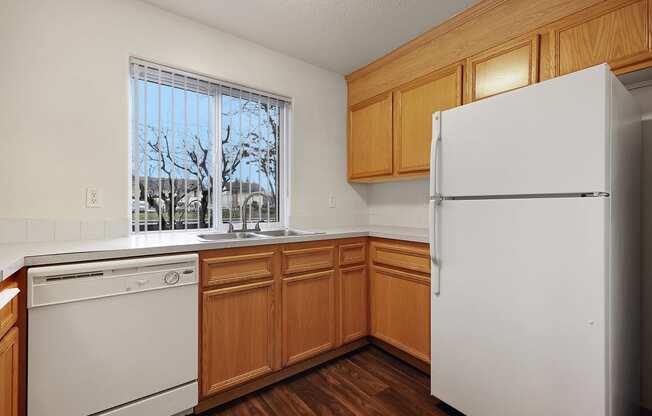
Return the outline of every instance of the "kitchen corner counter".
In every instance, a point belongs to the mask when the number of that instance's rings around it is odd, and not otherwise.
[[[122,238],[104,240],[57,242],[0,244],[0,282],[25,266],[46,265],[75,262],[125,258],[130,257],[190,252],[213,249],[275,244],[359,237],[376,237],[424,243],[428,241],[427,229],[401,227],[379,226],[361,226],[359,227],[350,227],[315,229],[304,229],[312,231],[318,231],[322,234],[256,239],[230,240],[210,242],[201,242],[197,236],[207,231],[200,232],[194,231],[168,232],[134,235]]]

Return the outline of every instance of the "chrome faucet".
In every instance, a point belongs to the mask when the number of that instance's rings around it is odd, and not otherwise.
[[[241,213],[240,217],[242,221],[242,228],[241,232],[248,232],[247,226],[246,209],[248,203],[250,199],[256,196],[262,196],[268,199],[268,205],[271,201],[271,197],[269,195],[262,192],[257,191],[249,194],[245,199],[241,205]],[[255,227],[255,231],[260,231],[260,222],[259,220]]]

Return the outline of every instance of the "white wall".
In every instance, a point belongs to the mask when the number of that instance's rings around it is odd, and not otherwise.
[[[642,219],[642,269],[641,286],[642,310],[642,405],[652,410],[652,121],[652,85],[648,87],[632,90],[632,94],[638,99],[643,115],[643,151],[642,192],[642,205],[641,209]]]
[[[418,179],[369,185],[368,195],[369,223],[375,225],[384,225],[425,228],[428,226],[427,210],[428,206],[428,179]]]
[[[62,223],[82,221],[92,228],[110,222],[121,224],[120,230],[127,229],[128,207],[128,115],[128,60],[131,55],[211,75],[217,78],[292,97],[294,105],[293,122],[291,224],[306,226],[332,226],[367,223],[366,186],[350,186],[346,180],[346,87],[344,77],[134,0],[5,0],[0,3],[0,196],[0,229],[10,219],[57,220]],[[85,187],[101,187],[104,195],[104,207],[97,209],[84,208]],[[328,208],[328,194],[336,195],[338,208]]]

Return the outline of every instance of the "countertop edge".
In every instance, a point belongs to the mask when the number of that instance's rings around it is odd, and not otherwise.
[[[383,238],[422,243],[428,243],[428,238],[423,229],[414,229],[414,232],[400,232],[392,231],[378,227],[371,227],[367,229],[349,230],[329,230],[316,234],[286,237],[278,237],[266,239],[207,242],[195,241],[197,242],[161,243],[143,247],[108,248],[106,249],[100,248],[57,253],[53,243],[52,249],[30,249],[28,245],[24,248],[25,254],[17,253],[15,257],[9,257],[0,263],[0,281],[5,280],[17,272],[23,267],[115,259],[153,255],[158,255],[240,247],[249,247],[263,245],[298,243],[302,242],[363,237],[370,237]],[[106,241],[95,242],[99,246],[106,245]],[[90,246],[93,242],[89,242]]]

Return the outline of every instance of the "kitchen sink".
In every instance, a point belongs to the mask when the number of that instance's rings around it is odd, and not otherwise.
[[[323,234],[323,232],[314,232],[304,231],[292,229],[280,229],[278,230],[260,231],[256,231],[255,234],[267,237],[278,237],[297,236],[308,235]]]
[[[205,241],[214,241],[235,240],[242,239],[261,238],[265,238],[266,236],[257,234],[250,232],[233,232],[229,233],[210,233],[197,235],[199,239]]]
[[[277,230],[257,231],[239,232],[217,233],[211,233],[199,234],[198,237],[200,240],[209,242],[212,241],[223,241],[245,239],[267,238],[276,237],[284,237],[297,236],[310,235],[323,234],[323,232],[314,232],[291,229],[279,229]]]

